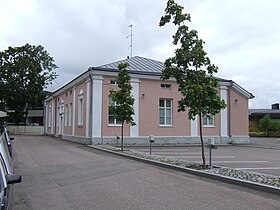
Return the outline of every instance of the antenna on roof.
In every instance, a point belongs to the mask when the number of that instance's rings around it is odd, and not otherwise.
[[[131,40],[130,44],[129,48],[130,46],[130,57],[132,57],[132,23],[131,25],[127,26],[131,28],[131,34],[125,38],[129,38],[130,36],[130,42]]]

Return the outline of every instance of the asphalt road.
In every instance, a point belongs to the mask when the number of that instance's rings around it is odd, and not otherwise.
[[[278,176],[280,176],[280,139],[276,138],[251,138],[251,144],[247,145],[234,145],[218,146],[218,149],[212,149],[212,164],[214,165],[234,168],[251,171]],[[183,147],[152,147],[152,154],[171,157],[178,159],[180,159],[197,162],[201,162],[201,146],[185,146]],[[131,149],[144,152],[149,152],[149,147],[128,147]],[[207,163],[209,163],[209,149],[205,147],[205,154]]]
[[[106,210],[111,209],[117,210],[136,209],[158,209],[162,210],[167,209],[239,209],[270,209],[279,209],[280,203],[279,196],[265,193],[241,187],[207,179],[143,163],[106,153],[101,152],[84,146],[48,137],[20,136],[16,136],[14,143],[15,168],[15,172],[22,175],[22,183],[15,185],[15,209],[33,210],[56,209],[102,209]]]

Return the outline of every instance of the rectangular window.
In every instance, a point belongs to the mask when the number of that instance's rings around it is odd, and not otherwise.
[[[79,95],[78,102],[78,125],[81,126],[83,125],[83,119],[84,103],[83,94],[81,95]]]
[[[112,112],[111,113],[108,106],[108,124],[111,125],[121,125],[121,122],[116,120],[114,117],[114,116]],[[109,104],[112,104],[112,99],[109,95]]]
[[[169,126],[172,125],[172,99],[160,99],[159,102],[159,124],[161,125],[165,125]]]
[[[72,117],[73,113],[72,108],[72,103],[70,103],[69,106],[69,118],[68,116],[69,122],[69,126],[73,125],[72,124]]]
[[[117,85],[117,81],[115,80],[110,80],[110,84],[113,85]]]
[[[203,127],[214,127],[214,116],[203,116]]]
[[[171,84],[161,84],[161,88],[164,89],[171,90]]]
[[[51,109],[49,109],[48,114],[48,127],[51,127],[51,112],[52,114]]]
[[[65,106],[65,126],[68,126],[69,120],[69,119],[68,116],[69,118],[69,114],[68,111],[69,113],[68,105],[67,103]]]
[[[60,112],[60,108],[58,106],[57,111],[57,124],[56,122],[57,126],[59,126],[59,120]]]

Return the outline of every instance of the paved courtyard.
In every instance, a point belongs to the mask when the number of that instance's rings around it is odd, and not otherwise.
[[[82,145],[43,136],[16,136],[13,145],[13,149],[15,161],[15,172],[22,175],[22,182],[14,186],[15,198],[15,210],[39,210],[50,209],[54,210],[73,209],[100,209],[105,210],[112,209],[116,210],[135,209],[143,210],[158,209],[162,210],[179,209],[242,209],[267,210],[279,209],[280,204],[279,196],[262,192],[201,177],[132,160],[92,149]]]
[[[280,139],[276,138],[251,138],[251,145],[234,145],[218,146],[218,149],[212,149],[212,163],[213,165],[229,167],[262,173],[280,176]],[[152,147],[152,154],[167,156],[174,158],[181,159],[198,162],[201,162],[201,146],[169,147]],[[149,152],[149,147],[128,147],[131,149],[144,152]],[[205,147],[205,153],[207,164],[209,160],[209,149]]]

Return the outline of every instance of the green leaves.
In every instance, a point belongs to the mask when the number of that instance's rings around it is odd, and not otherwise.
[[[27,44],[20,47],[10,47],[6,50],[0,53],[0,76],[1,80],[0,85],[0,100],[11,110],[15,111],[16,118],[22,118],[23,112],[27,104],[35,105],[43,100],[43,89],[55,79],[58,75],[52,70],[58,67],[54,63],[54,59],[50,57],[48,53],[41,45],[37,46]],[[17,123],[21,119],[16,119]]]
[[[163,26],[173,20],[173,25],[178,26],[177,30],[173,36],[173,44],[181,46],[175,50],[175,55],[165,61],[165,69],[163,70],[161,78],[165,80],[171,77],[175,78],[182,96],[182,97],[178,102],[178,112],[184,111],[188,108],[189,109],[188,118],[194,120],[196,116],[199,116],[203,165],[205,169],[205,160],[202,135],[202,116],[207,116],[214,115],[220,112],[220,110],[225,108],[226,106],[225,102],[220,99],[217,91],[218,85],[218,80],[212,75],[218,71],[218,67],[211,63],[211,62],[203,48],[204,44],[204,41],[198,37],[198,32],[195,30],[190,30],[189,27],[184,24],[185,20],[191,21],[190,14],[183,14],[183,7],[174,2],[174,0],[168,0],[166,10],[166,15],[162,16],[159,25]]]
[[[116,91],[112,90],[110,92],[110,96],[112,99],[111,103],[109,105],[109,109],[114,115],[115,119],[123,124],[125,123],[129,123],[133,126],[135,124],[133,120],[132,115],[134,115],[134,108],[133,110],[134,99],[131,95],[132,85],[131,87],[130,81],[130,77],[127,70],[126,69],[128,65],[129,64],[125,63],[123,64],[119,64],[118,68],[120,69],[117,79],[118,86],[119,90]]]

